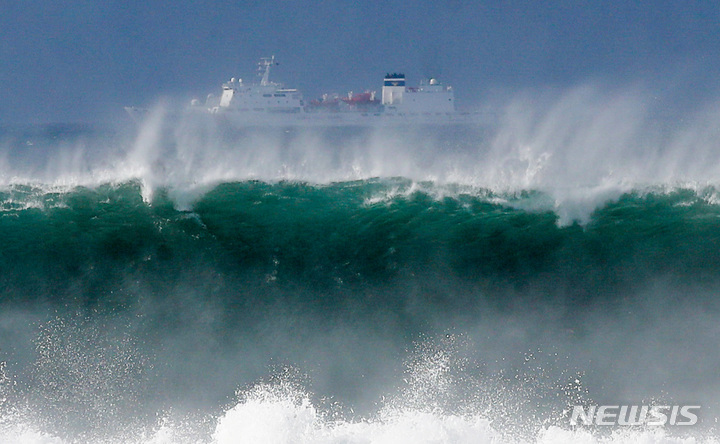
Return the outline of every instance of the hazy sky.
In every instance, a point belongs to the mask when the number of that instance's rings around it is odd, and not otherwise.
[[[93,121],[122,116],[122,106],[147,104],[161,96],[181,98],[200,97],[219,90],[220,84],[231,76],[252,79],[257,58],[274,53],[280,62],[273,77],[291,87],[300,87],[309,99],[325,92],[378,89],[386,71],[404,71],[412,84],[425,75],[439,76],[455,87],[459,104],[480,102],[488,95],[532,88],[561,87],[591,80],[616,84],[657,81],[669,86],[676,82],[700,98],[716,90],[720,72],[720,1],[621,1],[583,0],[541,1],[344,1],[340,0],[284,1],[147,0],[142,2],[110,0],[0,0],[0,123]]]

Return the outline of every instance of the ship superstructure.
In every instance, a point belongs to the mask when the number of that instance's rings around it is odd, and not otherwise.
[[[385,76],[382,92],[382,104],[388,113],[394,113],[412,115],[424,114],[429,115],[447,115],[455,113],[454,93],[451,87],[442,85],[437,79],[431,78],[416,87],[407,87],[404,74],[393,73]]]
[[[208,111],[214,113],[223,112],[273,114],[290,114],[302,112],[304,104],[301,93],[296,89],[285,88],[280,84],[269,81],[271,67],[275,64],[275,56],[268,58],[262,58],[259,64],[259,70],[262,77],[259,84],[245,84],[241,78],[234,78],[222,85],[222,93],[218,101],[212,95],[207,99]]]

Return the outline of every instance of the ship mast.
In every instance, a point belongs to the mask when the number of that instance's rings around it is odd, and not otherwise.
[[[274,56],[261,58],[261,60],[258,64],[258,70],[262,77],[260,85],[265,86],[270,85],[269,79],[270,67],[275,64],[274,59],[275,59],[274,55]]]

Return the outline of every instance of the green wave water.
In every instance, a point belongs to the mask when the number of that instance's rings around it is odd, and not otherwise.
[[[187,128],[141,128],[135,140],[81,128],[63,127],[0,132],[5,153],[0,166],[0,442],[49,443],[414,442],[714,442],[720,385],[716,352],[720,281],[720,201],[709,170],[693,164],[669,180],[611,180],[621,159],[631,173],[646,153],[616,156],[583,171],[566,163],[592,154],[566,149],[478,150],[473,139],[455,143],[445,137],[397,145],[404,138],[353,131],[315,135],[289,131],[278,134],[195,132]],[[692,430],[572,428],[567,413],[574,404],[701,405],[702,425]],[[654,159],[675,158],[670,150]]]
[[[291,182],[269,183],[253,181],[220,184],[193,203],[191,209],[179,212],[163,190],[157,192],[152,202],[144,202],[138,182],[52,192],[31,186],[17,186],[0,193],[0,236],[2,240],[3,300],[83,301],[101,304],[108,295],[99,295],[95,290],[105,284],[109,288],[127,272],[138,273],[153,281],[188,267],[210,267],[220,274],[258,280],[258,285],[279,286],[301,283],[329,290],[388,284],[396,280],[431,281],[438,272],[460,284],[488,288],[505,284],[517,288],[540,285],[548,295],[591,303],[596,298],[607,298],[661,275],[688,281],[715,282],[720,261],[720,206],[713,202],[715,189],[631,192],[595,210],[587,223],[560,226],[552,209],[542,210],[543,194],[530,191],[501,196],[485,189],[442,197],[431,183],[418,186],[407,179],[376,179],[323,185]],[[70,286],[79,281],[95,289],[80,295]],[[534,211],[517,208],[533,201],[541,202]]]

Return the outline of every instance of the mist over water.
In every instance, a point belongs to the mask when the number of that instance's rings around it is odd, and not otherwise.
[[[123,124],[109,132],[90,128],[45,128],[46,133],[57,129],[60,134],[5,134],[2,182],[68,186],[123,182],[140,178],[146,197],[161,186],[172,190],[178,200],[190,201],[217,183],[247,180],[277,181],[288,180],[318,184],[381,177],[403,177],[414,181],[511,193],[532,190],[548,194],[563,223],[584,219],[598,206],[628,191],[656,187],[704,188],[715,184],[718,174],[717,121],[720,109],[714,101],[674,110],[658,93],[637,87],[613,87],[587,83],[564,91],[529,92],[484,108],[476,124],[452,127],[356,128],[313,129],[309,128],[233,129],[225,122],[190,114],[174,115],[174,106],[161,101],[137,129]]]
[[[294,442],[716,442],[720,356],[716,352],[720,256],[718,108],[710,103],[672,116],[643,89],[584,85],[565,91],[525,94],[498,106],[477,125],[385,128],[238,128],[200,116],[172,114],[170,106],[158,105],[142,124],[102,128],[62,125],[3,129],[0,139],[0,290],[0,442],[118,442],[167,443]],[[701,405],[701,425],[688,428],[572,428],[567,410],[576,404]]]

